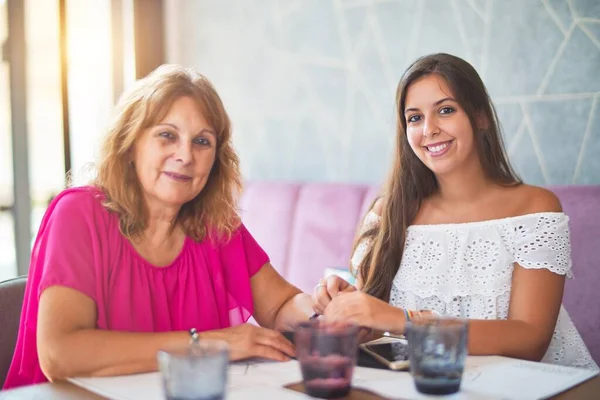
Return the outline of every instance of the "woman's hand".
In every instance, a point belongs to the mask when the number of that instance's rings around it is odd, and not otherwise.
[[[230,359],[233,361],[254,357],[258,357],[280,361],[286,361],[295,356],[295,348],[293,344],[277,331],[249,324],[245,324],[225,329],[219,331],[207,332],[206,338],[213,337],[225,341],[229,344],[230,352]],[[200,340],[202,340],[202,333],[200,333]]]
[[[346,321],[364,327],[381,331],[387,331],[400,333],[404,331],[405,318],[403,310],[390,305],[387,303],[363,292],[357,291],[350,293],[342,293],[332,299],[325,310],[324,315],[328,320],[339,321]]]
[[[313,298],[313,309],[317,314],[322,315],[324,314],[325,310],[332,300],[342,293],[346,293],[357,292],[357,288],[338,276],[333,275],[326,278],[321,279],[319,283],[313,291],[312,300]]]

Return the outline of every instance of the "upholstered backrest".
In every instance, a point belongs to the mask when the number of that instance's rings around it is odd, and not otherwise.
[[[2,388],[11,363],[17,338],[20,319],[21,309],[23,301],[26,279],[25,277],[19,277],[8,281],[0,282],[0,325],[2,332],[0,335],[0,389]]]

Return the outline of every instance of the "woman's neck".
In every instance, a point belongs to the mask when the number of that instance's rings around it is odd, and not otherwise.
[[[443,176],[436,176],[439,185],[438,194],[439,199],[445,203],[451,205],[467,204],[480,199],[482,195],[495,185],[486,176],[481,166],[478,164],[470,168],[459,171]]]
[[[177,228],[177,217],[180,209],[172,209],[164,207],[158,208],[154,208],[150,207],[146,228],[142,234],[140,239],[147,245],[159,247],[179,238],[181,232]]]
[[[185,234],[182,228],[177,222],[176,217],[172,217],[151,215],[146,230],[140,235],[138,239],[131,242],[139,255],[154,266],[161,267],[168,266],[175,260],[182,250],[185,242]]]

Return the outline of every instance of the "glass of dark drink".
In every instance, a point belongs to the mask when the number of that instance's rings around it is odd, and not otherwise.
[[[457,318],[431,316],[412,320],[407,324],[406,331],[409,347],[410,370],[417,390],[422,393],[439,395],[457,393],[460,388],[467,352],[468,325],[466,320]]]
[[[227,343],[216,340],[202,340],[202,341],[159,351],[157,355],[159,367],[161,373],[166,400],[221,400],[225,398],[227,381],[227,375],[229,359],[229,352]]]
[[[311,396],[321,398],[332,398],[345,396],[350,391],[353,372],[356,362],[358,347],[358,327],[347,323],[337,322],[329,322],[322,320],[313,320],[301,324],[295,329],[294,340],[296,347],[297,358],[300,364],[306,393]]]

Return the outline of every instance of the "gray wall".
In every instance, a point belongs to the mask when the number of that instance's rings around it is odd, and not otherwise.
[[[496,104],[503,126],[510,157],[517,170],[527,182],[534,184],[600,183],[600,0],[186,0],[166,0],[168,61],[195,67],[214,82],[234,121],[234,135],[245,178],[321,181],[380,182],[388,170],[394,138],[394,92],[402,72],[417,56],[443,51],[465,58],[478,69]]]

